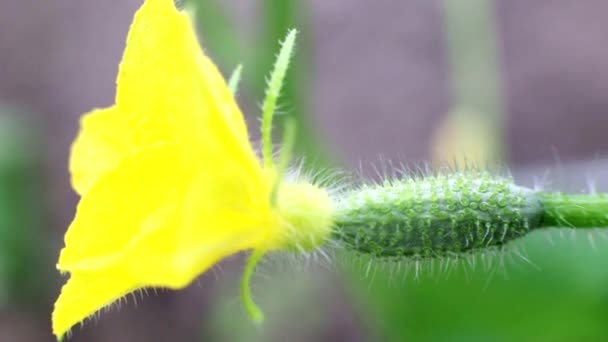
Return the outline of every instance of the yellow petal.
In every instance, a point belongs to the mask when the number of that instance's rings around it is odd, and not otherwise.
[[[60,295],[54,306],[54,310],[52,316],[52,326],[53,332],[56,336],[60,337],[66,334],[72,326],[80,322],[85,318],[89,316],[135,289],[134,285],[121,280],[100,276],[93,276],[85,274],[73,274],[68,281],[63,287]]]
[[[191,129],[206,121],[208,115],[217,115],[222,122],[222,129],[229,132],[245,148],[250,149],[244,120],[223,78],[213,63],[203,54],[191,21],[187,14],[180,12],[176,9],[172,0],[147,0],[137,13],[131,26],[117,81],[117,105],[127,113],[129,122],[133,125],[137,144],[145,144],[151,142],[179,139],[190,134],[201,136],[204,133]]]
[[[214,150],[193,151],[201,158],[197,164],[182,145],[164,144],[149,147],[123,159],[118,166],[104,175],[82,199],[78,206],[76,216],[65,237],[66,247],[62,250],[58,267],[64,271],[92,271],[106,268],[117,263],[126,263],[125,256],[135,257],[129,253],[145,248],[149,254],[157,254],[161,257],[176,253],[187,244],[194,243],[199,248],[207,248],[216,241],[241,234],[234,229],[252,229],[258,217],[267,217],[270,211],[265,195],[265,182],[246,173],[237,160],[227,155],[216,154]]]
[[[259,246],[273,234],[266,182],[246,173],[246,169],[240,167],[240,161],[213,149],[194,151],[200,158],[197,163],[190,155],[190,147],[177,144],[160,144],[144,148],[126,157],[113,169],[104,174],[79,202],[76,216],[65,237],[65,247],[61,252],[58,268],[75,276],[86,274],[91,277],[111,278],[122,284],[129,284],[131,289],[151,286],[158,287],[182,288],[220,259],[241,250]],[[87,315],[119,297],[108,300],[108,293],[101,292],[103,301],[92,301],[100,306],[86,314],[84,309],[70,308],[68,304],[62,304],[66,313],[77,312],[79,316],[68,318],[66,322],[82,321]],[[82,289],[83,295],[100,296],[97,292],[87,293]]]
[[[140,152],[123,158],[115,168],[105,173],[83,197],[78,206],[76,216],[65,236],[65,246],[60,255],[59,266],[80,263],[89,263],[104,264],[113,257],[120,254],[142,231],[155,229],[166,221],[175,222],[174,217],[180,202],[180,197],[185,193],[193,172],[186,169],[176,146],[164,144],[143,148]],[[92,270],[98,268],[90,266]]]
[[[161,142],[184,141],[193,145],[200,145],[232,154],[251,173],[260,173],[258,162],[250,144],[244,120],[223,78],[213,63],[202,52],[189,17],[175,8],[172,0],[147,0],[137,12],[132,23],[117,80],[117,104],[112,108],[96,111],[84,117],[81,131],[73,147],[70,165],[73,177],[73,185],[81,196],[101,175],[114,167],[116,162],[137,148]]]
[[[70,160],[70,171],[72,175],[72,183],[74,188],[80,195],[84,195],[100,176],[115,167],[122,158],[134,150],[132,135],[122,115],[116,107],[104,109],[97,109],[83,116],[81,120],[81,129],[78,136],[72,146]]]

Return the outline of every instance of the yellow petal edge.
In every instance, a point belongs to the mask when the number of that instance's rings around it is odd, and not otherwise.
[[[75,216],[65,236],[65,245],[60,254],[57,269],[70,275],[55,304],[52,319],[53,333],[60,339],[76,324],[131,292],[145,287],[182,288],[225,256],[247,249],[287,249],[307,251],[323,244],[331,229],[331,202],[326,191],[305,182],[286,184],[280,188],[278,208],[271,208],[269,199],[274,173],[270,170],[263,170],[250,143],[243,117],[219,71],[202,52],[188,15],[177,10],[172,0],[146,0],[134,16],[117,79],[116,103],[112,107],[94,110],[82,117],[80,131],[72,146],[70,164],[73,187],[81,197]]]

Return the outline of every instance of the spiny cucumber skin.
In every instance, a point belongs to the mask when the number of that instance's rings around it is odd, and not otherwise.
[[[367,186],[346,194],[339,203],[334,228],[334,236],[346,249],[379,257],[439,257],[499,246],[522,236],[540,226],[543,215],[543,205],[534,191],[514,185],[510,179],[492,177],[485,173],[458,173],[454,174],[387,182],[381,185]]]

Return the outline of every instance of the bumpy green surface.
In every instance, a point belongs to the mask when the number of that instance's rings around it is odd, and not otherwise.
[[[349,193],[340,200],[337,211],[334,236],[346,249],[381,257],[397,257],[401,256],[430,257],[452,255],[483,248],[499,246],[524,235],[540,226],[543,215],[543,207],[535,191],[514,185],[509,179],[492,177],[488,174],[470,172],[388,182],[381,185],[367,186]]]

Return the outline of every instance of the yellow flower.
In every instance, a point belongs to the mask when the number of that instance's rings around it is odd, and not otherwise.
[[[72,147],[70,165],[74,188],[81,197],[75,217],[65,236],[65,246],[61,252],[57,266],[61,272],[68,272],[70,276],[55,304],[52,317],[54,334],[60,338],[74,325],[132,291],[146,287],[182,288],[222,258],[241,250],[308,249],[319,247],[326,239],[331,227],[331,203],[326,191],[305,182],[285,183],[279,188],[276,208],[269,199],[275,182],[273,169],[263,169],[250,144],[244,120],[224,80],[212,62],[202,53],[188,15],[177,10],[172,0],[147,0],[134,16],[117,80],[116,104],[109,108],[94,110],[83,117],[80,132]]]

